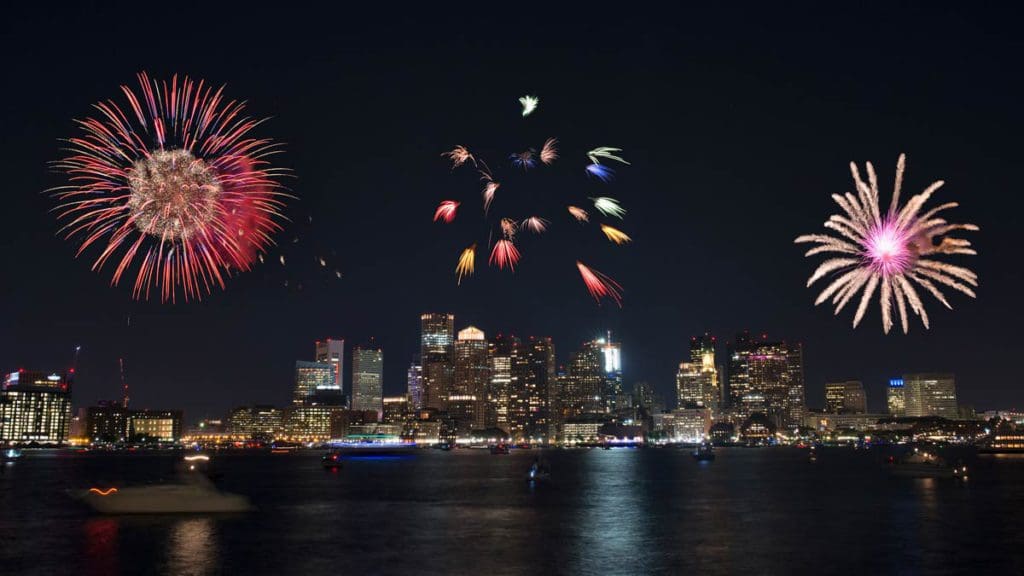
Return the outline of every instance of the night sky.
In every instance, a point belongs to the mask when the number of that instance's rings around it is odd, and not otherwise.
[[[633,7],[503,3],[491,14],[480,5],[439,4],[409,12],[395,4],[247,3],[232,9],[182,3],[135,3],[121,7],[85,2],[49,7],[31,2],[5,8],[0,42],[6,78],[1,96],[4,227],[0,228],[0,369],[67,367],[75,344],[82,344],[75,405],[119,396],[117,359],[125,357],[135,407],[184,408],[191,421],[246,403],[285,403],[290,394],[295,359],[312,359],[314,339],[338,335],[352,344],[375,337],[385,351],[385,393],[402,392],[422,311],[454,312],[458,329],[472,323],[489,333],[552,335],[561,364],[580,342],[611,328],[624,343],[625,383],[648,380],[669,398],[690,336],[709,330],[723,343],[741,329],[804,342],[808,402],[820,406],[826,379],[862,379],[871,409],[882,409],[887,378],[914,371],[954,371],[962,401],[980,409],[1024,407],[1020,361],[1024,353],[1020,226],[1022,132],[1019,16],[997,5],[982,9],[877,3],[840,9],[830,5]],[[277,163],[293,170],[290,223],[278,238],[294,266],[261,265],[198,303],[135,302],[128,283],[110,288],[110,269],[94,274],[89,258],[74,259],[76,246],[57,237],[47,189],[65,182],[49,165],[94,102],[113,97],[143,69],[159,79],[179,72],[227,86],[228,97],[247,100],[252,115],[272,118],[256,132],[287,144]],[[872,160],[881,175],[883,204],[887,204],[898,153],[909,154],[904,199],[939,178],[947,182],[931,202],[961,202],[948,216],[983,229],[967,234],[981,254],[956,260],[979,272],[978,300],[948,290],[953,312],[929,299],[930,332],[914,317],[909,335],[883,335],[876,303],[858,330],[851,329],[852,309],[837,318],[803,285],[816,264],[792,238],[815,231],[837,209],[829,195],[853,190],[847,162]],[[479,225],[431,223],[439,199],[477,199],[479,186],[472,172],[451,172],[439,153],[463,143],[508,174],[506,154],[539,145],[550,135],[562,141],[562,159],[546,174],[509,177],[510,185],[546,212],[601,192],[619,198],[629,211],[621,227],[635,239],[630,247],[614,247],[592,229],[581,231],[563,213],[541,213],[559,225],[545,241],[524,239],[522,264],[514,275],[478,266],[478,275],[456,287],[453,270],[459,250],[480,239]],[[623,309],[590,300],[572,263],[577,257],[616,278],[626,289]],[[608,186],[585,177],[583,150],[616,145],[630,162]],[[523,120],[517,99],[528,92],[542,98],[538,112]]]

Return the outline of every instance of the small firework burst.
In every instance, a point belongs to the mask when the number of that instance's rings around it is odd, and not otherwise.
[[[549,220],[534,216],[524,219],[521,226],[532,232],[538,234],[545,232],[549,224]]]
[[[533,149],[529,149],[519,153],[512,153],[509,157],[512,161],[513,166],[526,170],[535,167],[536,163],[535,153]]]
[[[608,197],[597,197],[595,198],[591,198],[596,209],[604,215],[615,217],[621,219],[626,212],[626,210],[620,206],[619,202],[616,199]]]
[[[455,270],[457,274],[457,284],[461,284],[462,277],[474,274],[475,251],[476,245],[475,243],[463,251],[460,256]]]
[[[936,181],[900,208],[899,199],[905,166],[905,156],[901,154],[898,160],[893,196],[887,213],[882,214],[879,208],[879,192],[876,173],[870,161],[866,164],[868,183],[864,182],[855,163],[849,164],[858,194],[832,195],[846,215],[832,215],[824,225],[837,234],[816,234],[799,236],[794,242],[819,244],[805,253],[807,257],[822,253],[837,253],[843,256],[828,259],[820,265],[807,282],[807,286],[830,274],[836,277],[817,297],[816,306],[831,298],[837,315],[859,292],[860,301],[853,320],[854,328],[861,321],[874,294],[878,289],[884,333],[888,333],[892,326],[892,313],[894,306],[900,317],[903,333],[909,330],[907,306],[920,318],[925,328],[929,327],[928,317],[914,284],[924,289],[947,307],[951,307],[936,283],[975,297],[973,289],[978,284],[976,274],[969,269],[937,260],[938,255],[975,255],[969,241],[946,236],[953,231],[975,231],[979,228],[972,224],[951,224],[936,214],[959,205],[954,202],[943,204],[922,213],[925,203],[944,182]]]
[[[522,117],[528,116],[535,111],[539,104],[540,99],[535,96],[527,95],[519,98],[519,101],[522,107]]]
[[[540,159],[543,164],[548,165],[552,164],[558,158],[557,145],[557,139],[553,138],[548,138],[545,142],[540,153]]]
[[[452,169],[454,169],[469,161],[476,165],[476,162],[473,156],[467,148],[461,145],[457,145],[450,151],[441,154],[441,156],[449,158],[452,163]]]
[[[614,175],[614,172],[611,168],[601,164],[591,164],[586,166],[586,172],[595,177],[603,182],[607,182],[611,181]]]
[[[604,274],[588,267],[581,262],[577,261],[577,267],[588,291],[593,298],[600,304],[601,298],[608,297],[614,301],[621,307],[622,303],[621,298],[622,287],[616,281]]]
[[[441,202],[435,211],[433,221],[443,220],[446,223],[450,223],[455,220],[457,208],[461,204],[458,201],[446,200]]]
[[[506,266],[513,271],[520,258],[520,254],[512,241],[503,239],[496,242],[492,250],[489,260],[490,265],[496,265],[500,269],[504,269]]]
[[[600,164],[600,159],[603,158],[608,160],[612,160],[620,162],[629,166],[629,162],[618,156],[615,153],[623,151],[619,148],[609,147],[598,147],[588,152],[587,155],[588,159],[594,164]]]
[[[500,221],[500,225],[504,238],[507,240],[513,241],[518,231],[518,224],[515,220],[508,218],[502,218]]]
[[[567,209],[570,214],[579,222],[589,222],[589,213],[585,210],[581,208],[574,206],[568,206]]]
[[[608,239],[618,245],[631,242],[631,238],[626,234],[616,228],[603,224],[600,227],[602,231]]]

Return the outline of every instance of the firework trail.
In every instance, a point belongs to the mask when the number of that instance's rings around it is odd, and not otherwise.
[[[497,265],[499,269],[504,269],[507,265],[510,270],[514,271],[514,267],[518,262],[521,255],[511,240],[502,239],[496,242],[493,248],[489,261],[491,265]]]
[[[795,243],[817,243],[804,255],[809,257],[821,253],[834,253],[842,255],[825,260],[808,280],[807,287],[829,274],[835,277],[816,299],[815,306],[831,298],[836,315],[859,293],[860,299],[853,321],[854,328],[861,321],[874,294],[878,289],[884,333],[888,333],[892,326],[892,310],[896,307],[904,334],[909,330],[907,307],[920,318],[925,328],[929,328],[929,320],[915,284],[929,293],[947,307],[951,307],[938,285],[945,286],[975,298],[973,288],[978,285],[976,274],[968,269],[935,259],[936,255],[976,254],[969,241],[945,236],[956,230],[975,231],[980,228],[972,224],[951,224],[936,214],[959,205],[954,202],[943,204],[923,212],[925,204],[944,181],[936,181],[901,207],[899,202],[906,157],[901,154],[898,160],[893,194],[888,212],[880,213],[877,177],[872,164],[866,163],[868,182],[864,182],[855,163],[849,164],[858,194],[832,195],[845,214],[831,216],[823,225],[834,233],[798,236]]]
[[[612,216],[621,219],[626,212],[626,209],[622,208],[616,199],[608,197],[599,197],[595,198],[591,198],[594,204],[595,208],[605,216]]]
[[[611,278],[598,271],[591,269],[578,260],[576,264],[585,285],[591,296],[600,304],[601,298],[607,297],[613,300],[621,307],[621,293],[622,287]]]
[[[450,223],[455,220],[457,208],[460,204],[460,202],[450,200],[446,200],[441,202],[435,211],[433,221],[436,222],[440,219],[446,223]]]
[[[214,286],[225,287],[225,278],[235,271],[247,271],[272,243],[286,196],[277,180],[286,171],[271,167],[268,160],[279,148],[269,139],[256,139],[249,134],[262,122],[245,116],[245,103],[225,100],[223,91],[185,77],[160,82],[138,73],[139,89],[120,86],[128,104],[127,108],[110,101],[95,104],[98,115],[77,122],[83,133],[68,140],[68,156],[54,164],[69,175],[70,184],[51,190],[58,202],[56,210],[65,239],[81,238],[78,256],[95,245],[100,251],[91,268],[97,271],[113,260],[112,285],[117,285],[126,274],[134,275],[133,298],[148,299],[152,289],[159,289],[162,301],[176,301],[179,291],[186,301],[210,293]]]
[[[522,107],[522,117],[526,117],[535,111],[539,104],[540,100],[539,97],[527,95],[519,98],[519,101]]]
[[[612,180],[614,172],[611,168],[604,165],[595,163],[587,165],[585,169],[588,174],[597,178],[603,182],[608,182]]]
[[[496,182],[490,172],[486,170],[480,170],[481,180],[486,182],[482,193],[484,210],[485,216],[489,211],[490,206],[494,199],[496,192],[500,186],[500,183]]]
[[[532,168],[536,165],[535,153],[533,149],[528,149],[528,150],[518,153],[511,154],[509,158],[512,160],[513,166],[522,168],[525,170]]]
[[[588,152],[587,156],[593,164],[600,164],[600,158],[617,161],[627,165],[631,164],[614,153],[623,151],[619,148],[609,147],[598,147]]]
[[[518,225],[516,221],[509,218],[502,218],[500,221],[500,225],[504,238],[510,241],[514,241],[516,233],[518,232]]]
[[[574,206],[568,206],[567,209],[570,214],[579,222],[589,222],[589,213],[585,210],[581,208]]]
[[[632,242],[631,238],[626,234],[617,229],[607,225],[602,224],[600,227],[602,231],[608,239],[618,245]]]
[[[550,223],[548,220],[534,216],[532,216],[525,219],[522,223],[522,227],[523,227],[537,234],[543,233],[547,228]]]
[[[553,138],[548,138],[545,142],[540,153],[540,159],[543,164],[548,165],[552,164],[558,157],[556,145],[557,145],[557,139]]]
[[[460,256],[455,270],[457,274],[458,279],[457,283],[460,285],[463,277],[474,273],[475,253],[476,245],[475,243],[464,250]]]
[[[471,161],[475,166],[476,162],[473,156],[465,146],[458,145],[450,151],[441,154],[441,156],[449,158],[451,161],[453,170],[468,161]]]

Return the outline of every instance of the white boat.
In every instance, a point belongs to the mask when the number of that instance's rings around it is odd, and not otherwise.
[[[242,512],[253,510],[252,505],[245,496],[221,492],[208,481],[204,479],[200,480],[195,477],[189,483],[130,487],[95,487],[79,492],[77,496],[96,511],[105,514],[176,514]]]

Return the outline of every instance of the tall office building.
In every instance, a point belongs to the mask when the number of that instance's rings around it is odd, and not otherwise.
[[[955,386],[955,378],[953,374],[922,373],[924,374],[907,374],[903,376],[905,395],[906,416],[913,417],[937,416],[951,419],[955,419],[959,417]]]
[[[606,371],[605,343],[603,339],[584,342],[582,348],[570,356],[567,366],[561,400],[565,419],[576,418],[584,414],[606,413],[605,394],[607,386],[605,375]]]
[[[852,381],[825,383],[825,411],[833,414],[851,414],[866,413],[866,395],[861,381]]]
[[[905,387],[903,378],[894,378],[890,379],[887,391],[887,407],[889,415],[896,417],[901,417],[906,415]]]
[[[804,409],[804,384],[802,347],[799,343],[769,342],[765,335],[758,341],[745,332],[738,335],[735,342],[729,349],[729,380],[728,395],[731,415],[737,423],[741,423],[753,414],[760,412],[765,414],[774,425],[791,428],[801,425]]]
[[[487,389],[490,378],[489,345],[483,332],[472,325],[458,332],[458,337],[454,345],[454,373],[452,389],[448,399],[456,398],[455,402],[450,401],[448,409],[449,416],[454,421],[457,436],[467,436],[473,429],[483,429],[486,424]]]
[[[300,405],[308,402],[310,398],[318,394],[325,393],[336,395],[340,395],[340,390],[335,387],[334,380],[334,366],[329,363],[301,361],[295,362],[295,385],[293,395],[293,404]]]
[[[415,354],[412,362],[407,370],[407,393],[412,409],[419,410],[424,407],[424,399],[422,367],[419,354]]]
[[[612,340],[612,335],[610,330],[606,338],[595,341],[600,345],[603,357],[604,381],[601,394],[605,412],[613,413],[620,408],[627,408],[627,406],[621,406],[620,400],[623,396],[621,350],[621,344]]]
[[[333,386],[340,395],[344,393],[343,381],[344,369],[344,340],[328,338],[324,340],[317,340],[315,346],[315,361],[319,363],[327,363],[332,366]]]
[[[521,361],[520,352],[521,341],[516,337],[499,334],[490,341],[488,354],[489,364],[489,380],[487,390],[487,400],[485,416],[486,427],[496,427],[510,434],[509,404],[511,392],[515,384],[514,380],[520,375],[519,365]]]
[[[684,362],[679,365],[676,377],[677,407],[682,408],[694,406],[703,406],[704,399],[703,380],[701,372],[698,365],[691,362]]]
[[[424,407],[444,410],[454,374],[454,314],[426,313],[421,316],[421,360],[422,364],[423,400]]]
[[[716,363],[716,338],[706,332],[703,336],[691,338],[690,349],[690,362],[699,374],[700,382],[700,402],[710,410],[712,416],[717,416],[720,411],[722,395],[720,377]]]
[[[73,373],[51,373],[23,370],[6,374],[0,394],[0,443],[57,445],[66,443],[70,434],[71,410],[71,393]]]
[[[513,377],[509,388],[508,405],[509,434],[516,440],[541,441],[547,439],[550,433],[549,426],[550,418],[549,409],[555,376],[555,352],[552,340],[546,337],[540,338],[531,337],[520,344],[516,360],[512,366]]]
[[[368,346],[357,346],[353,348],[352,365],[352,392],[351,409],[357,411],[376,411],[379,417],[382,410],[383,386],[383,353],[381,348],[372,344]]]

